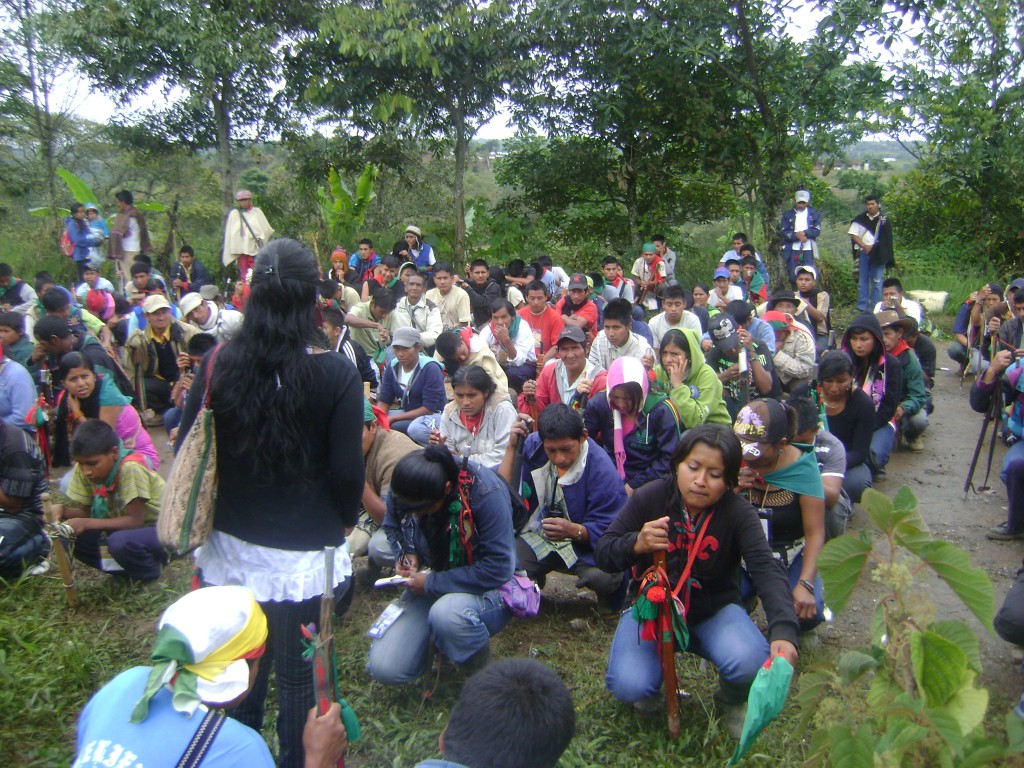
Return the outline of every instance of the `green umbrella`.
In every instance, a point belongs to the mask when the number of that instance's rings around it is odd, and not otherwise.
[[[793,674],[793,667],[782,655],[769,658],[758,672],[749,692],[745,720],[740,740],[734,753],[727,764],[729,766],[736,765],[753,744],[760,733],[781,711],[784,705]]]

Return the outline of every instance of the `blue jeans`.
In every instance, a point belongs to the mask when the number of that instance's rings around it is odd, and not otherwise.
[[[805,632],[814,628],[824,621],[824,612],[823,585],[820,575],[816,575],[814,581],[814,595],[818,613],[811,619],[807,620],[801,619],[799,623],[801,632]],[[787,576],[791,591],[794,591],[797,587],[802,569],[803,557],[803,550],[794,557],[787,570]],[[740,594],[742,600],[747,601],[755,595],[755,588],[745,569],[741,569],[740,576]]]
[[[504,628],[511,616],[497,589],[482,594],[452,593],[436,598],[425,595],[412,596],[405,604],[403,611],[382,637],[372,640],[366,669],[372,678],[385,684],[396,685],[414,681],[427,670],[429,644],[432,639],[439,651],[456,664],[463,664],[488,645],[489,638]]]
[[[896,438],[896,433],[891,423],[887,423],[874,431],[870,446],[870,457],[872,466],[875,472],[884,469],[888,462],[891,454],[895,446]]]
[[[873,479],[871,469],[867,463],[863,463],[852,468],[848,468],[845,474],[843,484],[843,489],[854,503],[859,503],[865,489],[872,487],[873,483]]]
[[[871,264],[869,255],[860,250],[859,255],[859,273],[857,309],[863,311],[869,311],[881,300],[882,286],[885,264]]]
[[[424,415],[411,420],[400,420],[391,424],[392,428],[405,434],[418,444],[425,447],[429,444],[429,439],[431,430],[440,426],[443,413],[439,411],[434,414]],[[400,410],[393,410],[392,414],[397,415],[405,412]]]
[[[1006,485],[1008,502],[1008,526],[1011,531],[1016,532],[1024,530],[1024,477],[1024,439],[1010,446],[1003,462],[1000,478]]]
[[[901,430],[905,439],[911,440],[920,435],[927,429],[929,423],[927,414],[923,409],[912,416],[905,416],[901,422]]]
[[[769,658],[769,643],[739,604],[729,604],[707,619],[690,627],[690,651],[712,662],[718,668],[723,700],[729,704],[743,704],[759,669]],[[630,610],[626,610],[621,616],[611,647],[606,675],[606,685],[614,697],[624,702],[631,703],[656,695],[661,687],[662,673],[657,643],[639,640],[639,627]]]

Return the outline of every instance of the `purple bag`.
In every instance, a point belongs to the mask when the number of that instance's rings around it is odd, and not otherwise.
[[[539,612],[541,597],[541,592],[537,584],[526,576],[514,575],[511,579],[500,587],[500,591],[503,601],[515,617],[523,619],[535,618]]]

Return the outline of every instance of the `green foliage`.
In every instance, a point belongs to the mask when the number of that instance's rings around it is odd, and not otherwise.
[[[177,142],[192,149],[216,146],[220,157],[224,203],[229,205],[234,176],[232,144],[242,138],[257,138],[284,124],[283,95],[274,84],[282,78],[280,47],[286,34],[300,34],[315,8],[303,2],[284,3],[258,0],[241,5],[199,2],[192,0],[133,0],[112,5],[104,0],[85,0],[59,16],[62,47],[73,56],[94,85],[126,102],[154,87],[184,95],[176,100],[169,100],[165,109],[143,117],[144,135],[135,134],[139,146],[158,151],[160,143]]]
[[[983,724],[989,701],[988,691],[975,685],[981,666],[979,643],[971,628],[962,622],[933,618],[928,604],[913,587],[916,576],[927,568],[946,583],[989,632],[995,608],[992,585],[984,571],[971,565],[967,554],[950,544],[932,538],[918,510],[917,501],[910,489],[903,486],[891,500],[873,489],[866,491],[861,502],[887,541],[886,547],[875,547],[867,531],[846,534],[827,543],[817,559],[827,601],[834,610],[843,611],[855,585],[870,564],[872,581],[882,585],[869,648],[845,651],[835,669],[821,668],[803,675],[798,699],[804,711],[804,721],[814,725],[808,765],[865,765],[976,766],[992,764],[1004,758],[1009,751],[1020,751],[1020,743],[1013,740],[1009,749],[985,737]]]
[[[1024,51],[1019,44],[1020,29],[1024,23],[1024,6],[1014,0],[954,0],[923,9],[915,6],[905,12],[914,16],[913,44],[895,67],[896,97],[889,106],[892,123],[897,130],[918,132],[926,137],[915,176],[905,187],[907,221],[915,224],[907,230],[917,244],[929,243],[935,236],[953,237],[974,245],[983,255],[1007,267],[1014,262],[1024,239],[1020,224],[1024,214],[1024,151],[1019,138],[1024,117]]]
[[[98,198],[90,187],[83,181],[66,169],[61,168],[57,170],[57,174],[65,183],[77,202],[82,203],[97,202]]]
[[[499,101],[508,95],[513,85],[527,76],[532,40],[528,26],[522,23],[520,6],[507,0],[483,3],[476,0],[390,0],[374,5],[348,4],[332,7],[322,20],[319,37],[304,48],[293,65],[292,80],[302,84],[304,98],[311,104],[374,134],[416,127],[428,136],[451,145],[456,166],[452,184],[455,259],[464,257],[466,228],[464,183],[472,138],[481,125],[496,113]]]
[[[884,199],[889,188],[889,184],[879,171],[867,171],[849,170],[845,169],[837,173],[837,188],[856,191],[857,197],[860,201],[871,195]]]
[[[330,168],[328,175],[328,187],[318,189],[320,212],[325,224],[330,239],[350,251],[353,249],[356,234],[363,224],[369,207],[377,195],[374,188],[380,168],[368,163],[352,189],[343,181],[334,167]]]
[[[496,179],[515,193],[500,205],[506,211],[521,210],[540,219],[554,235],[567,244],[578,242],[582,232],[589,239],[608,243],[619,253],[632,252],[646,236],[689,222],[708,222],[734,213],[735,205],[731,189],[717,178],[697,172],[686,174],[668,158],[670,147],[641,161],[626,157],[619,148],[599,139],[577,136],[544,138],[537,136],[526,136],[507,142],[505,155],[496,164]]]
[[[756,0],[731,3],[673,0],[657,4],[634,2],[612,7],[597,0],[541,0],[531,19],[545,41],[537,53],[543,74],[516,100],[520,125],[541,122],[549,136],[577,137],[598,143],[606,157],[617,160],[610,173],[582,180],[602,186],[619,185],[628,229],[622,237],[634,242],[645,232],[641,201],[664,195],[668,224],[681,225],[674,184],[698,186],[687,197],[692,201],[705,196],[700,187],[710,179],[728,185],[756,216],[767,239],[761,253],[777,255],[781,242],[776,236],[779,215],[795,186],[811,179],[815,158],[839,154],[842,144],[859,137],[867,126],[864,117],[885,93],[886,80],[879,68],[870,62],[848,63],[853,34],[823,23],[814,37],[799,43],[792,38],[785,6]],[[779,260],[769,259],[777,283],[784,281]],[[866,11],[860,9],[851,16],[860,20]]]

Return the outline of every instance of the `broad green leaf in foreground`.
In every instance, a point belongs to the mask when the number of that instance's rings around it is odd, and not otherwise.
[[[840,611],[844,609],[865,566],[872,548],[871,540],[866,532],[861,532],[860,536],[849,533],[831,540],[824,547],[818,557],[818,566],[824,585],[825,600],[833,610]]]
[[[938,634],[930,631],[912,633],[911,638],[911,656],[915,680],[926,704],[931,707],[943,707],[964,684],[967,668],[967,655],[950,641]]]
[[[82,203],[99,202],[94,192],[87,184],[74,174],[65,169],[57,169],[57,175],[64,181],[71,193],[78,202]]]
[[[991,634],[995,608],[994,591],[991,581],[983,569],[971,565],[969,555],[946,541],[933,541],[922,547],[915,554],[936,572],[939,577],[950,587],[978,619]]]
[[[836,768],[863,768],[874,764],[873,745],[873,740],[870,728],[862,724],[855,732],[850,730],[848,726],[837,726],[830,729],[829,734],[831,743],[830,758],[830,764]]]

